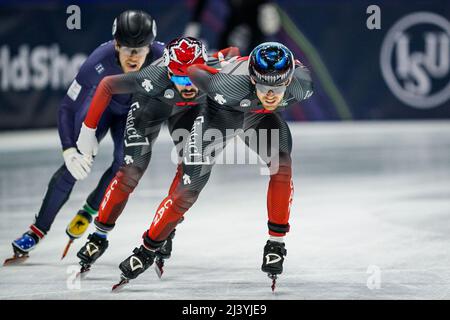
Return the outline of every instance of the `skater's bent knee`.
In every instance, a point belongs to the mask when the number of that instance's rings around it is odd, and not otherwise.
[[[121,166],[121,163],[118,161],[114,161],[111,166],[110,168],[113,173],[116,174],[119,170]]]
[[[276,168],[271,167],[272,171],[271,174],[270,179],[274,181],[290,181],[292,177],[292,169],[290,165],[281,165],[281,164]]]
[[[284,153],[280,153],[278,159],[270,162],[269,167],[270,171],[271,179],[280,180],[290,180],[292,175],[292,171],[291,160],[289,154]]]
[[[132,166],[130,167],[121,167],[119,170],[117,175],[119,179],[118,184],[119,189],[120,189],[124,192],[131,193],[135,189],[138,184],[139,181],[143,174],[143,170],[137,167]]]
[[[185,191],[179,195],[175,194],[173,198],[174,200],[175,211],[183,213],[187,211],[196,201],[200,193],[199,191],[191,190],[187,191]]]

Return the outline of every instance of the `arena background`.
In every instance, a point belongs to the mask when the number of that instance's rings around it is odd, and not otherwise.
[[[445,18],[450,16],[450,7],[447,1],[399,1],[378,1],[381,11],[381,29],[369,30],[365,24],[370,14],[365,13],[371,1],[339,1],[323,0],[277,1],[276,6],[279,11],[279,18],[272,15],[261,16],[269,35],[259,35],[257,28],[248,30],[239,26],[231,36],[231,40],[224,41],[221,35],[230,24],[230,13],[238,26],[241,21],[254,21],[258,15],[258,1],[176,1],[78,1],[81,11],[81,30],[68,30],[65,23],[70,14],[66,14],[66,8],[75,2],[59,1],[0,1],[0,130],[51,127],[56,126],[56,111],[60,100],[85,57],[101,43],[110,39],[112,21],[119,12],[128,8],[140,8],[149,12],[156,18],[158,27],[158,40],[165,42],[184,33],[190,22],[198,20],[201,24],[200,37],[206,40],[210,48],[215,48],[228,42],[239,44],[244,54],[249,52],[247,37],[254,41],[276,40],[286,43],[295,53],[298,58],[312,70],[316,86],[315,96],[297,108],[292,108],[285,116],[290,120],[307,121],[406,119],[432,119],[449,117],[449,98],[430,108],[423,108],[411,106],[398,99],[393,93],[382,76],[380,59],[382,44],[388,32],[395,23],[409,14],[417,12],[428,12],[435,13]],[[424,95],[431,95],[441,90],[448,84],[450,76],[447,47],[446,56],[439,57],[439,49],[436,57],[445,69],[439,77],[431,76],[426,67],[419,64],[417,73],[423,69],[423,76],[431,81],[431,88]],[[411,27],[410,54],[424,51],[424,33],[429,32],[444,32],[432,25]],[[232,11],[228,3],[242,3],[243,9]],[[396,65],[396,61],[383,61],[388,64]],[[279,19],[279,26],[273,21]]]
[[[258,5],[267,1],[210,0],[96,1],[0,1],[0,190],[0,255],[2,259],[11,256],[11,241],[27,230],[39,208],[50,177],[63,162],[56,124],[58,105],[82,62],[100,43],[111,40],[112,19],[125,9],[140,8],[152,14],[158,22],[158,40],[165,42],[186,32],[197,33],[213,49],[228,44],[238,44],[246,54],[256,42],[275,40],[285,43],[312,72],[315,88],[313,97],[284,113],[293,135],[293,163],[295,191],[291,215],[291,230],[287,238],[288,257],[275,294],[271,293],[269,280],[260,270],[262,248],[266,239],[266,199],[267,177],[259,175],[259,166],[218,165],[205,190],[177,232],[173,254],[162,281],[149,271],[119,295],[111,295],[110,288],[119,278],[118,265],[140,241],[141,236],[166,192],[176,168],[169,158],[172,144],[167,132],[160,134],[149,169],[130,200],[110,240],[111,247],[97,264],[87,280],[77,284],[73,276],[79,266],[75,254],[86,239],[76,242],[66,260],[59,259],[67,238],[64,229],[111,161],[112,144],[109,138],[102,143],[90,177],[76,185],[70,198],[57,217],[50,233],[23,266],[0,268],[0,299],[350,299],[450,299],[449,253],[450,231],[450,121],[450,3],[446,0],[388,0],[384,1],[280,0],[260,11]],[[68,30],[66,8],[74,4],[81,8],[81,30]],[[376,4],[380,10],[380,29],[367,28],[378,24],[370,18]]]

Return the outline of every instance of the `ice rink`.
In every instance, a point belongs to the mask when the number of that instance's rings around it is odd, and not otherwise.
[[[176,169],[169,157],[172,145],[167,132],[161,132],[149,169],[131,198],[109,239],[110,247],[94,266],[86,278],[78,282],[73,278],[79,264],[75,254],[85,241],[85,237],[75,243],[65,260],[59,260],[67,239],[64,228],[82,204],[111,160],[112,145],[109,137],[101,146],[91,176],[76,185],[71,197],[56,219],[51,231],[23,265],[0,267],[0,299],[340,299],[450,299],[450,122],[433,122],[377,122],[314,124],[291,124],[294,141],[293,161],[295,193],[291,214],[291,231],[286,238],[287,255],[284,274],[279,278],[275,294],[271,292],[269,279],[260,270],[263,247],[267,238],[266,192],[268,177],[260,175],[258,165],[216,165],[208,185],[177,230],[172,257],[167,263],[163,278],[159,280],[152,267],[118,293],[111,293],[111,286],[119,280],[118,264],[139,244],[143,231],[148,228],[156,208],[165,195]],[[10,242],[27,230],[38,210],[50,177],[63,162],[56,130],[0,134],[0,259],[8,258],[12,252]]]

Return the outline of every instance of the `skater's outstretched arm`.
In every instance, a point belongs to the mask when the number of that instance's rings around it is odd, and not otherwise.
[[[188,68],[188,71],[189,77],[194,84],[202,91],[207,92],[208,88],[208,86],[211,80],[213,75],[219,72],[218,70],[212,67],[202,64],[197,64],[199,65],[194,65]]]
[[[154,96],[160,93],[162,87],[164,88],[169,80],[163,67],[150,65],[138,72],[134,72],[126,74],[105,77],[99,84],[90,105],[89,110],[83,123],[89,128],[95,129],[104,111],[108,105],[113,95],[120,94],[142,93],[150,96]]]
[[[77,142],[77,146],[81,153],[87,156],[96,156],[98,149],[98,143],[95,136],[95,131],[103,113],[114,94],[137,93],[141,93],[147,96],[152,97],[158,96],[171,83],[167,73],[167,68],[153,65],[150,65],[140,71],[121,75],[105,77],[100,83],[90,105],[89,110],[82,125]]]

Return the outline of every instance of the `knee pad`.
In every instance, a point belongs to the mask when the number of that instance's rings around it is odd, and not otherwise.
[[[130,167],[120,167],[120,168],[117,174],[118,180],[118,188],[122,191],[128,193],[132,193],[134,190],[143,174],[143,170],[137,167],[132,166]]]
[[[274,181],[290,181],[292,176],[292,172],[291,159],[289,155],[284,153],[280,153],[278,161],[271,161],[270,165],[269,166],[272,172],[273,169],[274,171],[269,178]],[[278,163],[278,167],[273,168]]]
[[[184,191],[180,194],[175,194],[173,198],[174,200],[173,206],[175,207],[175,212],[179,212],[183,213],[190,209],[190,208],[196,201],[200,193],[199,191],[191,190],[187,190],[189,191]]]
[[[271,174],[270,179],[271,181],[288,182],[291,180],[292,176],[292,169],[290,165],[280,165],[275,173]]]

